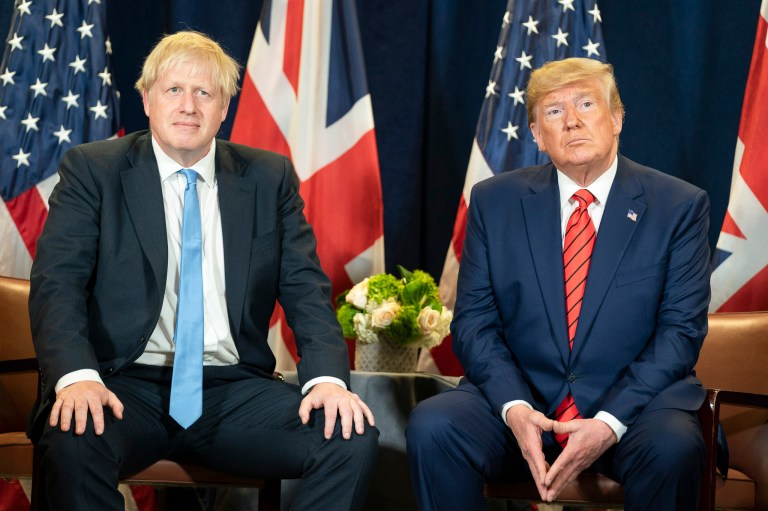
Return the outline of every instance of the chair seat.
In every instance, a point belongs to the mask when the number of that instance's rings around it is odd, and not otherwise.
[[[618,483],[603,475],[589,473],[580,475],[577,482],[573,482],[566,486],[558,497],[557,502],[562,504],[588,502],[611,506],[622,507],[623,497],[623,487]],[[756,491],[755,481],[740,471],[730,468],[727,479],[718,478],[716,482],[716,508],[737,510],[742,509],[754,509],[756,505],[755,499]],[[485,496],[492,498],[513,498],[523,500],[539,501],[540,497],[535,485],[531,480],[514,483],[503,483],[485,484]]]
[[[589,473],[583,473],[576,480],[570,483],[563,489],[557,500],[560,503],[581,503],[586,502],[597,503],[605,507],[613,506],[622,507],[624,493],[623,488],[620,484],[601,474]],[[524,481],[513,483],[494,483],[485,485],[485,496],[492,498],[512,498],[524,500],[540,501],[539,493],[533,481]]]
[[[719,477],[716,480],[716,495],[715,504],[716,508],[733,509],[755,509],[756,505],[755,499],[757,490],[755,481],[740,471],[730,468],[728,472],[728,479],[723,479]]]
[[[32,477],[32,472],[33,446],[29,440],[23,432],[10,432],[0,434],[0,477],[18,478],[19,477]]]
[[[265,481],[261,479],[234,476],[210,470],[196,465],[182,464],[163,459],[134,475],[123,480],[130,484],[169,486],[199,486],[203,485],[220,486],[255,487],[263,489]],[[32,477],[33,445],[23,432],[0,433],[0,477]]]
[[[181,464],[165,459],[163,459],[134,475],[124,478],[124,482],[131,484],[139,484],[169,486],[226,486],[263,488],[266,480],[239,476],[235,476],[211,470],[198,465],[186,464]]]

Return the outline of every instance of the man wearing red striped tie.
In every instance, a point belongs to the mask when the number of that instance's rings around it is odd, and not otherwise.
[[[411,416],[407,434],[412,478],[422,510],[483,509],[483,482],[533,475],[543,501],[554,501],[565,484],[587,469],[604,473],[625,485],[625,509],[696,510],[705,450],[696,413],[706,394],[693,369],[706,332],[709,295],[708,199],[706,193],[685,182],[637,164],[617,153],[624,112],[611,66],[591,59],[574,58],[547,63],[532,74],[526,93],[529,125],[540,150],[548,154],[553,163],[504,173],[479,183],[472,190],[453,326],[454,349],[467,374],[459,386],[422,403]]]

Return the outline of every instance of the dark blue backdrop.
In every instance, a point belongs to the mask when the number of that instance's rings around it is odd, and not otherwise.
[[[441,272],[466,169],[478,112],[483,98],[506,0],[358,0],[360,22],[376,127],[385,205],[385,236],[388,268],[398,264],[426,269],[436,275]],[[760,0],[647,0],[640,2],[599,0],[609,61],[613,63],[627,113],[620,150],[631,158],[687,180],[707,190],[712,201],[710,240],[714,243],[725,213],[742,100],[755,36]],[[122,93],[122,116],[128,132],[147,127],[138,95],[131,89],[143,59],[160,35],[188,27],[203,31],[220,41],[241,63],[245,63],[263,0],[133,0],[109,2],[109,29],[113,45],[114,76]],[[8,26],[13,1],[0,0],[0,28]],[[220,136],[228,137],[235,104]]]

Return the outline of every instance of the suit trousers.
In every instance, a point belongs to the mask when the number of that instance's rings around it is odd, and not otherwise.
[[[85,434],[74,435],[74,423],[69,433],[47,425],[38,445],[50,508],[54,510],[123,510],[124,502],[116,487],[120,478],[138,471],[163,458],[199,464],[222,472],[259,478],[301,478],[302,482],[291,509],[358,509],[362,507],[376,459],[378,446],[378,430],[367,425],[363,435],[353,434],[350,440],[343,440],[338,420],[331,440],[323,439],[324,410],[313,410],[308,425],[303,425],[297,414],[303,397],[298,386],[251,373],[242,366],[204,367],[203,415],[188,429],[184,430],[168,415],[171,369],[133,364],[120,374],[107,379],[104,384],[116,394],[125,407],[122,420],[116,419],[109,410],[105,410],[105,432],[99,436],[95,435],[90,415]]]
[[[406,433],[410,470],[415,495],[422,511],[483,510],[486,506],[483,495],[484,482],[515,481],[531,478],[529,469],[510,430],[502,420],[498,411],[492,409],[478,388],[464,379],[459,386],[421,402],[411,413]],[[628,429],[620,442],[608,450],[588,469],[605,474],[625,485],[625,510],[696,510],[706,454],[700,425],[695,412],[673,409],[658,409],[642,413]],[[543,434],[543,449],[550,465],[561,451],[550,431]]]

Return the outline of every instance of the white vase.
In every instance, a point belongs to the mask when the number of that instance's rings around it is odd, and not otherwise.
[[[388,338],[381,336],[379,342],[369,343],[356,342],[355,353],[355,369],[359,371],[404,373],[415,372],[418,359],[418,347],[405,346],[394,343]]]

